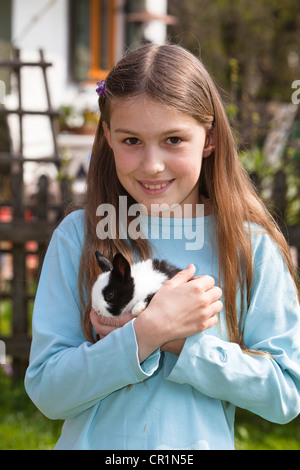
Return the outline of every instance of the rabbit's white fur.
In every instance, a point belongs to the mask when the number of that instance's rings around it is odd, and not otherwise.
[[[153,264],[151,259],[148,260],[139,262],[131,266],[131,276],[134,282],[134,290],[133,297],[127,305],[122,309],[121,314],[129,312],[136,316],[142,312],[147,306],[146,297],[152,292],[156,292],[169,277],[164,273],[153,269]],[[108,304],[105,300],[102,294],[104,288],[108,285],[110,278],[110,272],[105,272],[100,274],[92,289],[92,306],[101,316],[112,317],[113,315],[107,310]]]

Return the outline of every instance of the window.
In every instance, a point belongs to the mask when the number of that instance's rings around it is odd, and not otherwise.
[[[113,65],[115,60],[115,35],[116,13],[116,0],[72,0],[71,5],[71,72],[74,79],[80,81],[91,79],[100,79],[104,78]]]

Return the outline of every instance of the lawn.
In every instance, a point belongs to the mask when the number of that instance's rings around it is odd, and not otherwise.
[[[26,394],[22,381],[16,383],[12,383],[11,379],[0,370],[0,450],[49,450],[53,449],[60,434],[62,422],[49,420],[42,415],[34,406]],[[242,410],[237,410],[236,425],[236,448],[239,450],[300,450],[300,417],[285,426],[277,425],[268,422],[254,415]]]
[[[236,415],[235,438],[235,445],[238,450],[300,450],[300,417],[285,425],[280,425],[269,422],[251,413],[238,409]]]
[[[36,408],[28,397],[24,389],[23,380],[13,383],[9,377],[1,373],[1,365],[0,368],[0,450],[52,450],[59,436],[62,422],[49,420],[42,415]]]

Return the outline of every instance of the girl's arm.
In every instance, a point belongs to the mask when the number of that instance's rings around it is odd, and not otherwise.
[[[204,276],[191,280],[195,271],[195,267],[191,265],[186,269],[180,272],[170,280],[165,283],[153,298],[149,306],[134,320],[134,326],[138,347],[138,356],[141,363],[154,351],[162,346],[162,350],[176,351],[178,355],[186,337],[208,329],[215,325],[218,321],[217,314],[221,311],[223,306],[220,300],[222,293],[221,289],[214,285],[214,279],[209,276]],[[97,317],[96,313],[91,311],[91,321],[100,338],[104,337],[133,318],[129,315],[123,318],[111,318]]]
[[[64,232],[65,223],[54,234],[46,255],[36,297],[33,318],[33,337],[29,367],[26,374],[25,383],[26,389],[33,402],[47,417],[55,419],[65,419],[76,415],[92,406],[111,393],[128,385],[140,382],[151,376],[158,367],[160,356],[158,348],[167,341],[199,332],[218,321],[213,315],[222,309],[222,305],[219,301],[221,290],[213,285],[214,281],[208,276],[187,282],[194,274],[194,267],[190,267],[166,284],[150,307],[140,317],[117,328],[95,344],[87,342],[82,332],[78,290],[78,275],[81,247],[71,231]],[[189,297],[188,308],[185,299]],[[197,311],[200,305],[201,315]],[[127,317],[124,322],[131,319]]]
[[[214,285],[214,279],[209,276],[204,276],[192,279],[196,268],[191,264],[188,268],[180,272],[175,276],[164,284],[153,298],[147,309],[135,320],[134,325],[136,335],[139,348],[139,358],[141,362],[154,350],[173,340],[183,340],[188,336],[204,331],[215,325],[218,321],[217,314],[221,311],[223,306],[220,300],[222,293],[221,289]]]
[[[141,366],[138,359],[138,349],[132,321],[95,344],[87,342],[82,331],[78,290],[78,272],[81,250],[79,241],[71,230],[65,231],[65,223],[62,227],[56,230],[53,236],[45,258],[35,302],[33,318],[33,337],[30,358],[30,364],[25,377],[26,390],[34,403],[48,417],[54,419],[64,419],[71,417],[92,406],[111,393],[128,385],[143,381],[157,369],[159,358],[159,352],[155,353]]]
[[[217,337],[215,328],[194,336],[187,338],[179,358],[168,353],[165,365],[165,376],[167,380],[191,385],[200,392],[210,397],[224,401],[253,412],[271,421],[283,424],[295,418],[300,413],[300,308],[294,283],[278,251],[268,238],[264,237],[263,241],[256,252],[256,266],[249,308],[244,317],[244,340],[246,347],[267,354],[255,355],[241,350],[240,346]]]

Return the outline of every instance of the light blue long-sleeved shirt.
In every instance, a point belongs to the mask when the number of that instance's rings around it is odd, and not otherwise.
[[[68,216],[55,231],[46,255],[36,297],[33,319],[33,339],[29,366],[25,380],[26,390],[37,407],[49,418],[66,420],[56,449],[189,449],[234,449],[234,412],[236,406],[249,410],[272,422],[287,423],[300,413],[300,309],[293,283],[277,248],[266,234],[253,225],[251,236],[255,271],[249,310],[243,313],[245,328],[244,340],[247,347],[271,352],[272,356],[253,356],[243,353],[238,345],[228,341],[224,312],[221,311],[219,324],[204,332],[188,338],[179,357],[157,350],[140,365],[138,358],[138,350],[133,320],[94,344],[87,342],[81,329],[78,287],[78,271],[84,236],[83,211],[76,211]],[[157,218],[151,221],[155,257],[165,258],[183,269],[191,262],[197,267],[197,275],[209,274],[218,280],[218,264],[213,215],[200,219],[183,219],[188,230],[176,231],[181,220],[173,219],[176,229],[164,235],[164,228],[157,240]],[[186,248],[197,222],[203,235],[203,246],[197,250]]]

